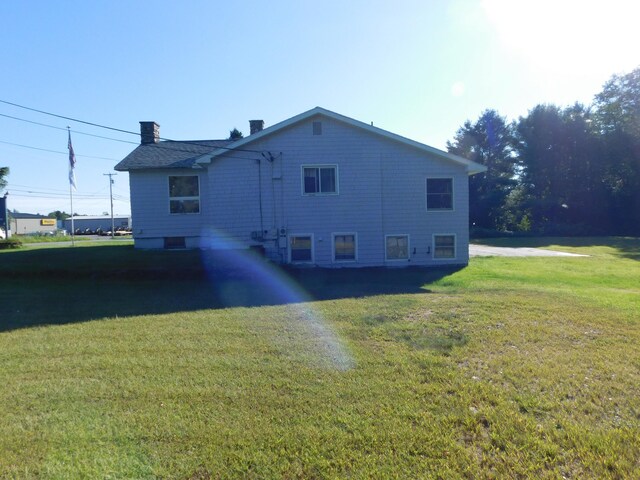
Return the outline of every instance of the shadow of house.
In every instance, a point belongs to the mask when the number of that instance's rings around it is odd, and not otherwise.
[[[3,253],[0,274],[0,304],[4,306],[0,322],[0,332],[41,325],[66,324],[108,318],[155,314],[166,314],[211,309],[291,304],[316,300],[328,300],[390,294],[419,294],[430,293],[425,286],[460,269],[460,267],[436,268],[412,267],[399,269],[381,268],[345,269],[285,269],[269,262],[253,253],[234,251],[184,251],[178,252],[156,251],[152,252],[136,251],[128,247],[94,247],[87,249],[47,249]]]

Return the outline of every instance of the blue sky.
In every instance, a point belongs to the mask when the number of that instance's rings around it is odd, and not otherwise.
[[[248,134],[248,119],[264,119],[267,127],[318,105],[441,149],[467,118],[473,120],[488,107],[513,120],[539,103],[573,104],[576,100],[588,104],[612,73],[625,73],[640,65],[640,31],[634,23],[640,14],[640,4],[632,0],[587,1],[427,0],[416,1],[324,0],[216,2],[212,1],[30,1],[6,0],[0,3],[0,100],[137,133],[140,120],[156,120],[161,126],[161,136],[178,140],[225,138],[234,126]],[[83,135],[88,133],[136,143],[140,138],[48,116],[0,103],[0,114],[63,128],[58,130],[0,116],[0,166],[9,166],[9,208],[28,213],[69,210],[66,125],[71,126],[77,159],[74,210],[81,214],[99,214],[109,210],[109,184],[106,175],[136,145]],[[114,179],[115,213],[130,213],[127,174],[119,172]],[[9,144],[19,144],[63,153],[46,152]]]

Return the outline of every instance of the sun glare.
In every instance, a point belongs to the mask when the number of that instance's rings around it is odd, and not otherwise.
[[[552,74],[559,74],[571,68],[588,75],[606,73],[606,77],[635,68],[639,64],[638,47],[640,43],[640,30],[636,25],[640,10],[640,2],[616,0],[603,1],[549,0],[525,1],[499,0],[482,0],[482,7],[490,23],[506,48],[511,50],[534,68]]]

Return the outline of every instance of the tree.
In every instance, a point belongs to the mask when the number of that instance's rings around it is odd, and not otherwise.
[[[490,229],[499,230],[506,228],[506,220],[504,207],[505,201],[512,189],[516,186],[517,158],[514,154],[513,125],[507,123],[505,118],[500,116],[495,110],[485,110],[474,124],[468,121],[458,130],[453,140],[447,143],[448,152],[455,154],[484,165],[488,168],[487,172],[470,176],[469,187],[470,222],[473,226]]]
[[[243,133],[236,128],[234,126],[234,129],[230,131],[230,133],[228,139],[229,140],[234,140],[232,141],[238,140],[244,138]]]
[[[522,211],[528,212],[532,229],[541,233],[593,233],[603,231],[607,220],[603,206],[602,171],[599,140],[592,126],[590,110],[582,105],[576,104],[564,109],[551,105],[539,105],[533,108],[526,117],[521,117],[517,123],[516,134],[518,155],[522,163],[521,181],[523,198]]]
[[[614,75],[604,86],[602,92],[596,95],[594,105],[595,109],[594,120],[601,136],[604,147],[603,162],[605,166],[603,181],[608,193],[608,213],[615,233],[624,234],[640,234],[640,67],[625,75]]]
[[[71,217],[70,216],[69,214],[63,211],[56,210],[56,211],[51,212],[46,216],[49,218],[54,218],[58,220],[64,220]]]
[[[9,167],[0,167],[0,191],[1,191],[6,187],[8,182],[7,181],[6,177],[8,176],[9,172]]]

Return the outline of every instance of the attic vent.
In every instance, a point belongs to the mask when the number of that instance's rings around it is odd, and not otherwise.
[[[313,124],[313,135],[322,135],[322,122],[318,121],[314,121]]]

